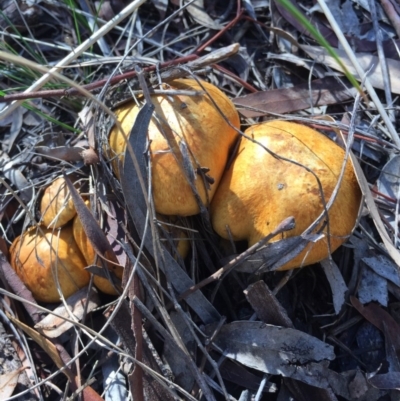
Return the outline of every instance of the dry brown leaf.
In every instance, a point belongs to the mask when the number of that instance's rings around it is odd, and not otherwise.
[[[396,200],[398,196],[400,185],[400,155],[395,155],[389,159],[386,164],[382,167],[380,175],[376,183],[376,186],[379,193],[378,198],[387,204],[387,207],[381,207],[380,211],[385,220],[385,224],[390,224],[394,231],[397,229],[399,216],[395,211],[394,205],[392,202]],[[392,199],[391,201],[385,198],[388,197]]]
[[[366,205],[369,211],[370,215],[374,222],[376,228],[390,256],[400,269],[400,254],[399,250],[395,247],[390,238],[383,223],[381,216],[377,207],[373,196],[370,189],[369,184],[361,167],[357,159],[351,151],[350,156],[358,182],[360,186],[364,199]],[[345,143],[345,141],[342,135],[342,139]]]
[[[11,181],[12,184],[19,190],[20,190],[19,195],[24,202],[28,203],[32,199],[33,193],[31,185],[22,172],[18,168],[14,167],[13,163],[12,161],[2,166],[2,170],[4,177]]]
[[[182,354],[176,351],[176,344],[169,341],[165,341],[162,357],[167,361],[175,377],[175,383],[186,390],[190,392],[195,382],[195,379],[193,375],[190,371],[187,360],[183,358]],[[187,326],[187,324],[183,319],[180,314],[176,312],[172,312],[170,316],[171,320],[190,353],[194,355],[196,351],[195,340]]]
[[[70,319],[72,314],[79,321],[81,320],[84,314],[89,312],[100,305],[100,300],[96,289],[93,286],[87,298],[88,287],[84,287],[75,293],[66,300],[66,304],[69,309],[69,313],[66,309],[64,303],[52,311],[59,316],[57,316],[50,314],[38,323],[34,327],[49,338],[54,338],[58,337],[73,326],[72,322],[65,320],[65,318]]]
[[[314,14],[311,22],[314,26],[328,42],[332,47],[337,48],[339,47],[339,40],[334,32],[326,22]],[[279,11],[283,18],[296,28],[302,35],[312,37],[311,33],[304,26],[302,22],[283,6],[282,2],[276,1],[274,3]],[[362,51],[365,52],[376,52],[377,48],[376,40],[370,40],[352,35],[347,35],[346,38],[352,45],[356,52]],[[398,57],[398,51],[399,41],[391,38],[383,40],[382,44],[385,51],[386,57],[394,58]],[[311,19],[301,9],[301,7],[297,4],[296,0],[292,0],[292,4],[297,7],[298,11],[303,14],[304,18]]]
[[[335,79],[330,77],[322,80],[315,80],[309,83],[298,85],[291,88],[278,89],[253,93],[242,97],[236,98],[232,100],[240,113],[245,117],[249,118],[266,115],[270,113],[277,114],[281,114],[288,113],[308,108],[331,104],[336,104],[354,97],[356,92],[355,88],[346,88]]]
[[[45,146],[39,146],[34,149],[37,153],[49,158],[53,160],[57,159],[71,162],[75,162],[82,161],[82,157],[81,153],[85,149],[80,147],[75,147],[61,146],[53,148]]]
[[[198,0],[193,3],[187,7],[187,10],[195,21],[199,24],[205,27],[215,30],[219,30],[223,28],[223,26],[219,24],[215,21],[208,15],[204,9],[203,1],[202,0]]]
[[[263,280],[261,280],[249,286],[243,291],[248,301],[256,313],[258,318],[265,323],[285,327],[294,328],[293,324],[288,316],[286,311],[275,296],[270,290],[267,285]]]
[[[8,318],[16,325],[35,341],[47,354],[53,361],[59,369],[65,368],[65,364],[61,358],[57,349],[55,345],[49,340],[35,330],[25,324],[7,313]],[[74,377],[69,369],[63,369],[62,371],[72,383],[75,381]]]

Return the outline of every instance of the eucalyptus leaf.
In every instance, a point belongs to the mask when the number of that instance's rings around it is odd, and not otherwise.
[[[380,255],[376,255],[369,257],[365,257],[361,260],[370,267],[374,272],[395,284],[395,285],[400,286],[400,278],[399,271],[397,267],[389,258],[382,254],[378,254]]]
[[[259,322],[239,321],[222,326],[212,343],[218,347],[225,356],[253,369],[266,373],[290,377],[320,388],[325,388],[329,386],[327,378],[331,373],[327,368],[328,360],[333,360],[335,356],[333,347],[306,333],[290,328],[284,328],[270,325]],[[209,331],[211,334],[213,328],[209,326]]]
[[[334,308],[336,314],[339,314],[344,304],[345,300],[345,295],[348,289],[343,277],[338,267],[334,261],[329,259],[325,259],[320,262],[326,276],[330,285],[332,291]]]

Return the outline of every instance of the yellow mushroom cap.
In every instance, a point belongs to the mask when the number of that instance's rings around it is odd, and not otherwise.
[[[96,253],[83,228],[82,223],[78,215],[74,218],[73,225],[73,236],[86,261],[85,265],[88,266],[95,264]],[[110,281],[106,278],[96,275],[94,275],[93,281],[95,286],[101,291],[107,294],[112,295],[119,295]],[[121,279],[123,274],[123,267],[114,265],[111,263],[108,264],[108,269],[115,274],[117,278]],[[101,262],[100,259],[97,263],[98,266],[101,266]],[[88,201],[84,202],[88,205],[89,203]]]
[[[166,132],[173,133],[177,144],[171,146],[179,156],[179,144],[184,139],[192,156],[193,169],[197,172],[197,166],[209,169],[208,175],[215,180],[210,189],[206,191],[201,176],[196,174],[196,187],[204,204],[208,205],[208,200],[212,199],[224,170],[227,160],[229,149],[237,137],[236,129],[240,126],[239,116],[233,104],[226,95],[213,85],[202,81],[202,84],[208,93],[194,96],[185,95],[165,95],[151,96],[155,109],[154,115],[159,117],[157,123],[154,116],[150,123],[148,133],[150,144],[152,171],[152,184],[155,207],[157,212],[167,215],[177,215],[184,216],[193,215],[199,213],[199,208],[185,175],[176,157],[171,151],[167,141],[159,129],[157,124]],[[126,134],[130,132],[140,109],[134,104],[130,103],[118,109],[115,113]],[[121,155],[125,149],[125,142],[121,134],[115,126],[111,132],[109,142],[114,155]],[[185,79],[180,79],[170,82],[169,87],[176,90],[191,90],[202,91],[201,86],[195,80]],[[118,163],[114,163],[114,168],[118,175]],[[218,105],[219,111],[212,101]],[[225,117],[221,115],[220,110]]]
[[[301,235],[311,225],[324,209],[317,181],[314,175],[302,167],[275,157],[257,144],[247,139],[243,138],[237,155],[229,170],[224,174],[211,205],[211,218],[214,229],[220,236],[230,239],[225,226],[229,227],[234,240],[247,240],[250,247],[272,231],[286,218],[293,215],[297,227],[272,240]],[[303,125],[285,121],[276,120],[252,126],[245,131],[245,135],[254,139],[279,156],[295,161],[307,167],[315,173],[322,185],[325,201],[328,202],[337,182],[341,170],[345,151],[325,136],[315,130]],[[351,162],[348,160],[340,188],[334,203],[329,211],[330,244],[332,253],[350,236],[356,222],[361,199],[361,192]],[[326,226],[322,232],[326,235],[315,243],[311,243],[295,258],[279,269],[284,270],[316,263],[328,256],[327,231]]]
[[[73,238],[71,225],[58,230],[49,230],[43,229],[43,235],[35,228],[30,229],[20,236],[15,239],[10,249],[10,263],[18,275],[32,293],[35,299],[42,302],[59,302],[60,298],[56,283],[58,282],[64,297],[68,297],[84,286],[88,285],[90,278],[90,274],[83,269],[86,265],[85,261]]]
[[[68,188],[63,177],[61,177],[56,179],[53,183],[46,188],[42,197],[40,205],[40,210],[42,217],[42,224],[47,228],[57,228],[64,225],[74,218],[76,211],[72,198],[70,197]]]

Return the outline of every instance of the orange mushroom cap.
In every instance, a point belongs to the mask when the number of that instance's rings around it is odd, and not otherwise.
[[[64,225],[74,218],[76,211],[72,198],[70,197],[68,188],[63,177],[60,177],[53,181],[45,190],[40,203],[40,210],[42,217],[42,224],[47,228],[57,228]]]
[[[31,292],[36,300],[43,302],[60,302],[60,297],[56,283],[58,282],[64,297],[68,297],[84,286],[88,285],[90,278],[90,274],[83,269],[86,265],[85,261],[73,238],[71,225],[58,230],[47,230],[43,229],[43,235],[35,228],[30,229],[20,236],[16,238],[10,248],[10,261],[11,265],[24,283]]]
[[[239,128],[240,124],[238,113],[229,98],[216,87],[206,82],[200,82],[208,93],[194,96],[184,95],[163,95],[151,96],[156,110],[149,126],[148,135],[150,143],[152,170],[152,184],[155,207],[156,211],[162,214],[186,216],[199,213],[199,208],[179,161],[179,145],[184,140],[192,156],[191,160],[194,171],[198,171],[198,167],[209,169],[208,175],[215,181],[207,191],[200,175],[196,174],[196,187],[203,203],[208,205],[208,201],[212,199],[224,170],[227,160],[229,149],[236,139],[237,135],[235,128]],[[138,107],[132,102],[118,109],[115,113],[125,133],[129,134],[139,111]],[[123,136],[115,126],[111,131],[109,143],[114,155],[119,155],[119,162],[126,146]],[[170,82],[169,87],[176,90],[190,90],[203,91],[202,87],[194,80],[186,79],[180,79]],[[172,133],[176,141],[171,150],[159,127],[162,131]],[[118,175],[118,163],[114,163],[114,168]],[[218,107],[214,105],[213,100]]]
[[[286,218],[292,215],[295,219],[296,227],[273,240],[300,235],[311,225],[324,209],[320,191],[315,176],[303,167],[273,156],[258,144],[243,138],[234,162],[223,177],[211,205],[211,218],[214,229],[220,236],[229,239],[226,227],[228,226],[234,240],[247,240],[249,247],[270,233]],[[345,153],[340,147],[325,136],[309,127],[291,122],[275,120],[252,126],[245,131],[245,135],[252,138],[277,155],[297,162],[309,168],[320,179],[326,203],[328,202],[337,183]],[[361,192],[351,162],[348,160],[338,194],[328,213],[329,219],[330,248],[333,253],[350,235],[356,222],[361,199]],[[328,256],[327,231],[326,226],[322,232],[326,235],[315,243],[309,243],[300,254],[279,269],[285,270],[312,264],[320,261]]]

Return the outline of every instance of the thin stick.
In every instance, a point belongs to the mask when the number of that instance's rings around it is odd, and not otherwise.
[[[381,66],[382,75],[384,82],[384,89],[387,107],[391,107],[393,104],[391,90],[391,81],[389,73],[388,66],[383,47],[382,43],[383,39],[382,31],[378,21],[377,11],[376,9],[375,0],[369,0],[369,4],[372,21],[374,30],[376,34],[377,53],[378,53],[380,68]],[[395,121],[395,117],[394,110],[389,110],[391,121]]]
[[[380,0],[381,5],[392,24],[392,25],[396,32],[398,37],[400,37],[400,18],[397,10],[395,9],[399,6],[394,2],[393,4],[390,0]]]
[[[182,69],[167,69],[169,67],[187,63],[187,67],[193,70],[207,67],[208,65],[217,63],[222,61],[237,53],[240,45],[236,43],[214,51],[200,58],[197,54],[193,54],[163,63],[157,68],[166,69],[166,72],[161,74],[162,79],[166,81],[184,76],[189,73]],[[0,98],[0,103],[10,102],[15,100],[19,101],[36,98],[49,98],[67,96],[83,96],[85,95],[76,88],[63,89],[24,92],[7,95]],[[130,71],[123,74],[116,75],[112,78],[103,79],[86,85],[82,85],[81,88],[89,91],[104,87],[105,84],[113,85],[123,80],[131,79],[137,77],[137,71]],[[144,72],[148,73],[156,70],[157,66],[150,66],[142,69]],[[0,120],[2,116],[0,112]]]

